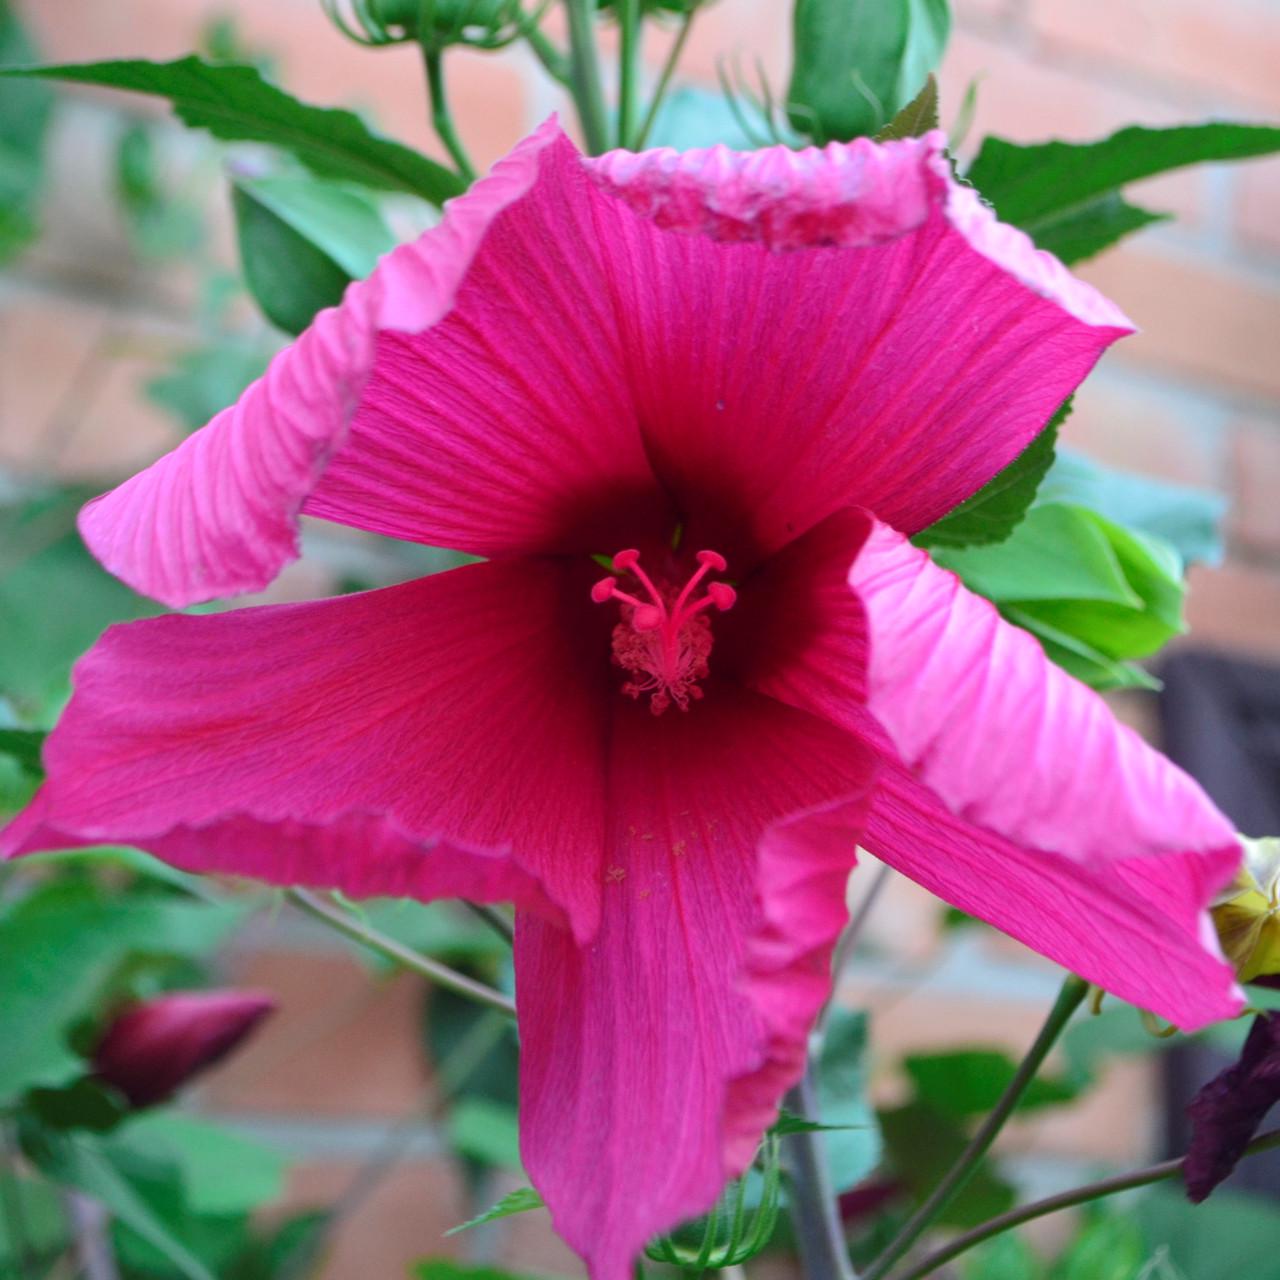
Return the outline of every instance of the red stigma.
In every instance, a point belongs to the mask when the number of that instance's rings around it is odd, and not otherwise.
[[[703,694],[697,683],[708,675],[712,636],[707,610],[728,611],[736,601],[736,591],[724,582],[708,582],[702,595],[694,596],[698,587],[710,572],[723,572],[728,565],[723,556],[708,550],[697,552],[698,568],[679,591],[661,591],[641,566],[639,551],[625,548],[612,558],[616,572],[631,575],[639,585],[639,595],[621,589],[618,577],[605,577],[593,585],[590,595],[596,604],[616,599],[622,606],[622,620],[613,628],[613,661],[633,676],[623,685],[623,692],[635,699],[649,693],[652,713],[660,714],[674,702],[682,711]]]

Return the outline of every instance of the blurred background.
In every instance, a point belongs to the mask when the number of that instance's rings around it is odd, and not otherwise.
[[[1102,463],[1197,490],[1202,511],[1226,507],[1222,562],[1193,567],[1187,609],[1191,637],[1175,642],[1164,711],[1174,748],[1242,825],[1263,820],[1226,792],[1252,769],[1250,795],[1280,796],[1280,721],[1263,704],[1280,698],[1270,664],[1280,662],[1280,159],[1199,167],[1134,187],[1141,203],[1177,215],[1079,269],[1139,323],[1080,393],[1062,439]],[[80,495],[103,490],[152,460],[232,397],[279,342],[237,284],[236,240],[219,147],[139,97],[59,89],[42,155],[35,236],[0,275],[0,498],[54,480]],[[569,1277],[581,1268],[536,1212],[460,1237],[442,1235],[513,1185],[509,1113],[449,1114],[436,1103],[440,1026],[450,1015],[415,977],[375,967],[299,916],[259,912],[209,953],[220,982],[270,990],[280,1007],[239,1054],[197,1091],[197,1109],[288,1160],[268,1216],[340,1205],[328,1239],[327,1278],[399,1276],[425,1255],[468,1256]],[[956,0],[956,26],[940,77],[944,126],[976,83],[973,143],[990,131],[1020,141],[1093,139],[1129,122],[1158,125],[1216,117],[1272,123],[1280,116],[1280,5],[1273,0]],[[364,51],[344,39],[310,0],[21,0],[13,7],[44,61],[173,57],[198,49],[257,61],[301,99],[356,108],[386,133],[438,154],[428,123],[420,62],[412,48]],[[990,932],[951,928],[938,902],[897,877],[889,881],[841,1000],[869,1012],[871,1100],[889,1111],[911,1094],[903,1057],[976,1046],[1021,1055],[1059,983],[1053,968]],[[1103,1017],[1071,1049],[1097,1080],[1070,1108],[1045,1107],[1010,1127],[1004,1145],[1008,1173],[1030,1194],[1161,1156],[1171,1136],[1167,1088],[1184,1088],[1155,1043]],[[27,520],[0,548],[0,674],[21,718],[59,698],[67,665],[109,618],[130,612],[109,582],[46,559],[66,530],[65,509],[45,526]],[[450,89],[460,133],[483,169],[561,103],[525,48],[450,54]],[[790,58],[789,7],[778,0],[719,0],[698,17],[683,66],[687,80],[715,92],[720,58],[785,86]],[[271,590],[271,599],[309,598],[371,575],[372,550],[356,533],[312,532],[307,554]],[[1212,781],[1217,738],[1193,760],[1206,704],[1243,754]],[[1125,691],[1116,703],[1145,734],[1160,737],[1161,703],[1155,691]],[[1080,1226],[1067,1215],[1043,1223],[1036,1238],[1048,1249]],[[456,918],[441,916],[404,930],[458,928],[452,946],[479,945]],[[48,595],[38,615],[16,605],[34,592]],[[657,32],[646,51],[652,68],[666,50]],[[419,212],[406,206],[398,231],[412,230]]]

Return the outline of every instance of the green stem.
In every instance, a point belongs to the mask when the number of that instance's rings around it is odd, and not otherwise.
[[[559,83],[568,85],[570,76],[568,60],[562,51],[534,24],[522,28],[522,35],[537,59],[548,73]]]
[[[489,904],[483,904],[467,901],[465,905],[479,918],[483,921],[510,946],[514,941],[514,930],[511,921],[497,908]]]
[[[794,1190],[790,1200],[796,1240],[800,1250],[802,1274],[809,1280],[857,1280],[850,1261],[834,1193],[829,1178],[821,1132],[811,1131],[788,1135],[783,1141],[786,1164]],[[811,1121],[819,1119],[815,1085],[811,1066],[800,1082],[786,1095],[784,1106],[794,1114]]]
[[[305,890],[294,888],[286,891],[288,897],[295,905],[340,932],[412,971],[443,987],[514,1017],[516,1012],[514,1003],[500,992],[481,983],[407,947],[367,925],[354,916],[329,905]]]
[[[948,1173],[868,1269],[864,1280],[880,1280],[911,1247],[968,1182],[999,1134],[1072,1015],[1087,995],[1088,984],[1074,975],[1068,975],[1039,1033],[998,1102]]]
[[[693,22],[702,0],[690,0],[689,7],[683,16],[680,28],[665,60],[651,101],[633,145],[638,150],[643,148],[655,122],[658,111],[683,52],[692,28]]]
[[[607,114],[603,94],[593,21],[595,9],[594,0],[565,0],[570,36],[570,90],[576,106],[587,150],[591,154],[600,154],[608,148]]]
[[[423,43],[422,50],[430,100],[432,125],[460,174],[468,183],[475,182],[476,172],[455,128],[445,92],[442,51],[437,47]]]
[[[1033,1202],[992,1219],[956,1238],[903,1274],[898,1280],[919,1280],[983,1241],[1037,1218],[1124,1191],[1170,1179],[1182,1172],[1186,1157],[1170,1160],[1092,1183]],[[1256,1138],[1245,1148],[1244,1155],[1251,1155],[1280,1146],[1280,1130],[1274,1130]]]
[[[619,0],[620,47],[619,58],[619,103],[617,129],[618,145],[623,148],[629,147],[638,112],[638,62],[642,25],[640,0]]]

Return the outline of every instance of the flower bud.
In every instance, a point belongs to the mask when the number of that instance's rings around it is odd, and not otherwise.
[[[1236,969],[1240,981],[1248,982],[1267,975],[1280,974],[1280,838],[1251,839],[1240,837],[1246,854],[1237,877],[1218,897],[1212,907],[1211,913],[1224,952]]]
[[[259,1021],[275,1008],[275,1000],[267,993],[239,990],[173,992],[126,1008],[111,1023],[91,1056],[95,1075],[124,1095],[132,1107],[141,1108],[166,1100],[182,1085],[232,1052],[252,1031]]]

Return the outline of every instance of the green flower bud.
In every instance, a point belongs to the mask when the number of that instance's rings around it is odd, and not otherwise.
[[[1267,975],[1280,974],[1280,838],[1251,839],[1240,837],[1246,854],[1237,877],[1218,897],[1212,905],[1211,912],[1224,953],[1235,966],[1240,981],[1248,982]]]

